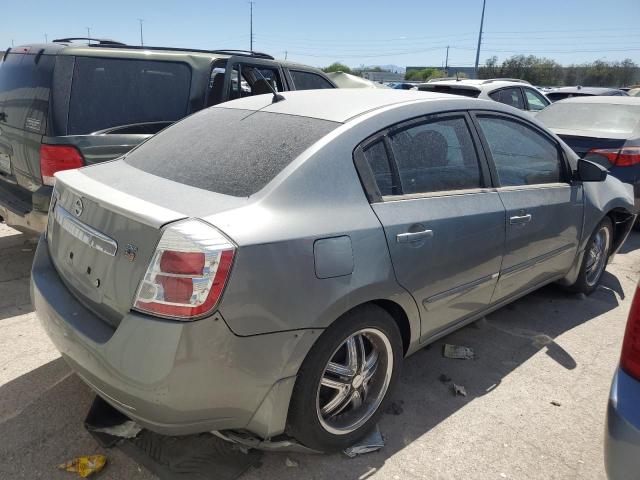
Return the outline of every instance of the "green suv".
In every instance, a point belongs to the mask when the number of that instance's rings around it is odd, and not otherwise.
[[[130,46],[114,41],[77,38],[65,38],[46,44],[34,44],[7,49],[0,60],[0,219],[21,231],[37,234],[44,231],[55,172],[93,164],[117,158],[170,124],[198,110],[236,98],[261,94],[274,94],[278,91],[335,88],[335,84],[320,70],[294,63],[281,61],[262,53],[231,50],[207,51],[175,48]]]

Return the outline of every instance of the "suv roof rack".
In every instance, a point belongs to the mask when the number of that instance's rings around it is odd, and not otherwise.
[[[112,45],[123,46],[127,44],[125,44],[114,40],[108,39],[102,39],[86,37],[67,37],[69,38],[55,39],[51,42],[56,43],[67,43],[78,40],[86,40],[90,42],[95,42],[99,45],[103,46],[108,45]]]
[[[495,78],[491,79],[488,79],[482,82],[482,84],[485,84],[500,81],[504,81],[522,83],[524,84],[531,85],[531,83],[527,81],[522,79],[510,78]]]
[[[113,48],[123,48],[137,50],[175,51],[221,54],[238,56],[242,56],[274,60],[274,57],[265,53],[253,51],[227,49],[219,50],[210,50],[174,47],[141,46],[137,45],[129,45],[111,41],[107,41],[107,43],[91,44],[90,47]]]

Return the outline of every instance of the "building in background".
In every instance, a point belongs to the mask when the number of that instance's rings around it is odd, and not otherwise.
[[[360,73],[361,76],[366,79],[371,81],[380,83],[395,82],[400,82],[404,81],[404,74],[402,73],[388,71],[370,70],[362,70]]]

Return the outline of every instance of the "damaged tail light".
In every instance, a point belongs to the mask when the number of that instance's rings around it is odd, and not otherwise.
[[[640,284],[638,284],[632,304],[627,323],[623,344],[621,359],[621,366],[624,371],[636,379],[640,380]]]
[[[134,305],[134,309],[150,314],[163,317],[188,320],[208,314],[217,306],[229,276],[236,248],[234,244],[215,228],[199,220],[187,220],[172,225],[165,229],[143,279],[138,288]]]

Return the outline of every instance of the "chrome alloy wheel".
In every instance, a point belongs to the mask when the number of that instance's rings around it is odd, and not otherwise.
[[[598,281],[606,266],[607,254],[610,248],[610,232],[608,228],[603,225],[594,236],[587,252],[586,269],[586,282],[589,287],[593,287]]]
[[[326,366],[317,389],[316,402],[316,411],[321,425],[330,433],[340,435],[351,433],[366,423],[377,410],[385,396],[393,373],[393,353],[390,341],[382,331],[372,328],[367,328],[358,331],[347,338],[334,352]]]

